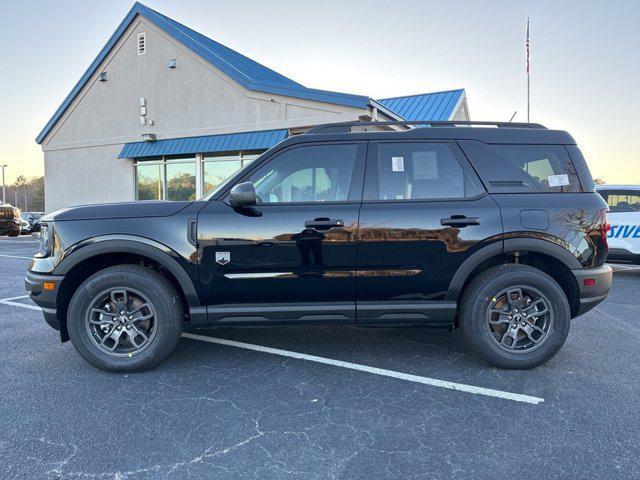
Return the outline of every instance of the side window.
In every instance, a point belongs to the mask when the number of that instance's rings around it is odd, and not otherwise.
[[[253,183],[260,202],[266,204],[309,202],[337,202],[349,200],[349,194],[359,148],[357,144],[338,144],[334,145],[314,145],[298,147],[286,151],[270,161],[251,175],[248,180]]]
[[[433,199],[460,199],[482,193],[482,188],[475,179],[466,175],[447,144],[426,142],[391,142],[377,144],[377,157],[368,168],[365,200],[410,200]]]
[[[564,146],[560,145],[539,145],[483,144],[481,142],[468,141],[462,142],[467,154],[486,184],[494,190],[507,193],[525,192],[582,192],[581,185],[575,168]]]
[[[640,192],[630,191],[606,190],[607,196],[607,203],[609,204],[610,210],[613,213],[640,212]]]

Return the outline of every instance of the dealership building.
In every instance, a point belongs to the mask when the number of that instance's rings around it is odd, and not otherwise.
[[[329,122],[363,120],[465,120],[470,118],[464,89],[383,99],[308,88],[236,52],[137,2],[35,140],[43,148],[45,164],[45,199],[47,212],[79,204],[158,199],[185,200],[197,198],[286,137],[302,133],[314,125]]]

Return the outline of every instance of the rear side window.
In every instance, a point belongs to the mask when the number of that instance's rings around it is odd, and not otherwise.
[[[640,212],[640,192],[636,191],[610,190],[606,190],[599,193],[606,195],[605,201],[606,200],[612,213],[631,213]]]
[[[390,142],[371,145],[378,154],[371,157],[371,164],[367,168],[367,184],[365,192],[365,200],[415,200],[460,199],[477,195],[483,191],[477,180],[468,176],[446,143],[418,142]]]
[[[490,144],[474,141],[462,142],[465,151],[481,177],[492,191],[508,193],[529,192],[555,193],[578,192],[582,191],[578,175],[574,166],[564,146],[560,145],[522,145]]]

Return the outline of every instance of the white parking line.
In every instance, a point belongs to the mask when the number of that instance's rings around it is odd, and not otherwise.
[[[182,333],[184,338],[239,348],[265,353],[334,366],[402,380],[432,386],[469,393],[487,396],[536,405],[545,401],[543,398],[492,389],[427,377],[420,376],[348,362],[301,353],[253,344],[214,337],[188,333]],[[0,299],[0,304],[2,304],[34,310],[41,310],[38,306],[12,302],[15,300],[27,298],[28,294],[23,296]]]
[[[29,257],[12,255],[0,254],[0,257],[9,258],[26,259],[32,260],[31,259],[34,257]]]
[[[28,295],[24,295],[22,296],[13,297],[2,299],[0,299],[0,304],[19,307],[34,310],[41,311],[41,308],[37,306],[12,301],[15,300],[22,299],[30,297]]]
[[[266,353],[324,364],[393,378],[432,386],[475,394],[494,397],[537,405],[545,400],[543,398],[491,389],[415,375],[332,359],[290,351],[230,340],[188,333],[183,333],[182,336],[186,338]]]

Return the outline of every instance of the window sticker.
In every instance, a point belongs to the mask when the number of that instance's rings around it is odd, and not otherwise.
[[[403,172],[404,170],[404,157],[392,157],[392,171],[395,172]]]
[[[567,174],[562,174],[560,175],[549,175],[547,178],[550,187],[557,187],[566,186],[570,185],[569,179]]]
[[[415,152],[412,157],[413,170],[414,174],[414,179],[422,179],[429,180],[438,179],[438,165],[435,151],[424,151],[422,152]]]

